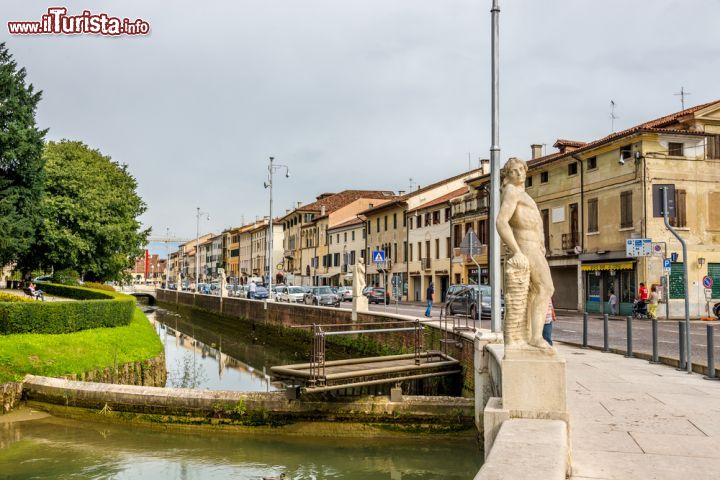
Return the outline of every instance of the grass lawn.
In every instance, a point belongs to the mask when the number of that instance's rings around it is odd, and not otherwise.
[[[163,350],[163,346],[158,336],[142,311],[136,307],[132,322],[126,326],[111,328],[97,328],[66,334],[22,334],[0,335],[0,383],[20,380],[28,373],[38,375],[55,377],[69,374],[79,374],[101,368],[149,359],[159,355]]]

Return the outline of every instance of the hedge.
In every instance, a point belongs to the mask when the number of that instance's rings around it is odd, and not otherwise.
[[[17,295],[16,295],[3,292],[0,292],[0,302],[28,302],[33,301]]]
[[[61,334],[99,327],[112,327],[129,325],[132,320],[135,304],[134,297],[114,292],[94,291],[86,288],[44,283],[38,287],[46,293],[67,298],[78,299],[76,301],[44,302],[40,301],[28,302],[0,302],[0,334],[34,333],[43,334]]]

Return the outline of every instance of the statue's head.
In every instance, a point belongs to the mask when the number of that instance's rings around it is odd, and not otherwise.
[[[528,169],[527,163],[523,160],[513,157],[508,160],[503,168],[501,169],[500,174],[501,182],[503,186],[510,182],[516,173],[522,177],[521,183],[524,183],[526,174]]]

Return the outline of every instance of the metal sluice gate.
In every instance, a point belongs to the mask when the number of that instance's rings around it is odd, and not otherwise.
[[[311,328],[313,335],[309,363],[278,366],[271,367],[271,372],[278,378],[300,384],[304,393],[315,393],[352,388],[356,388],[458,374],[462,372],[459,361],[440,351],[422,351],[423,324],[417,319],[412,326],[347,330],[325,330],[329,327],[388,325],[387,323],[377,322],[325,325],[312,324]],[[414,352],[406,354],[346,359],[330,361],[326,360],[326,337],[334,336],[389,333],[413,332]]]

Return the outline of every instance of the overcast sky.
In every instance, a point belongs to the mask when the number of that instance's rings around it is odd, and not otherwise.
[[[195,236],[195,206],[211,214],[201,222],[201,232],[216,231],[268,214],[268,192],[263,188],[269,155],[290,167],[291,177],[275,176],[274,214],[281,214],[295,202],[310,203],[319,193],[355,189],[408,190],[410,181],[423,186],[468,169],[468,158],[490,157],[490,0],[340,0],[72,1],[2,0],[0,41],[5,41],[18,63],[27,68],[29,81],[44,92],[36,117],[40,127],[49,128],[48,140],[80,140],[130,167],[149,210],[141,218],[158,235]],[[687,106],[720,99],[720,0],[500,0],[501,136],[502,162],[511,156],[530,157],[530,143],[546,144],[548,154],[557,138],[589,141],[611,133],[610,100],[616,101],[616,131],[680,109],[680,87],[688,91]],[[49,6],[66,6],[72,15],[84,10],[150,22],[151,35],[139,37],[59,36],[10,36],[6,21],[39,20]]]

